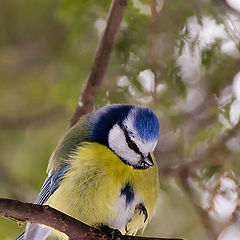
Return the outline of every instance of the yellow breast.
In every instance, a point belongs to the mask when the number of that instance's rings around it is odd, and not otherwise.
[[[135,197],[144,204],[148,212],[149,220],[152,216],[156,207],[159,190],[159,184],[157,166],[154,159],[154,166],[144,170],[134,168],[122,162],[122,160],[108,148],[98,143],[83,143],[71,157],[71,166],[58,188],[49,199],[46,203],[53,207],[90,225],[94,225],[100,223],[113,227],[120,222],[119,216],[123,216],[119,201],[121,191],[128,182],[133,188]],[[132,217],[132,221],[129,224],[132,235],[140,228],[145,227],[143,216],[139,221],[139,217],[135,219],[134,211],[135,207],[134,205],[128,208],[129,213]]]

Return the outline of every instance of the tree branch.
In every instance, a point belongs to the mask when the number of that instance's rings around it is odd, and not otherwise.
[[[190,173],[190,169],[186,168],[185,169],[181,169],[181,170],[179,173],[179,178],[182,185],[184,189],[189,196],[192,201],[195,208],[198,211],[201,221],[207,232],[208,238],[210,240],[216,240],[216,239],[218,235],[217,231],[215,229],[214,225],[209,216],[208,212],[203,209],[198,203],[194,192],[188,180],[189,180]]]
[[[104,232],[92,227],[85,224],[47,205],[40,205],[29,203],[25,203],[15,200],[0,198],[0,216],[7,218],[11,218],[15,219],[19,221],[27,221],[33,223],[37,223],[45,225],[53,228],[59,231],[64,233],[72,240],[86,240],[90,239],[103,240],[111,240],[111,237]],[[142,240],[146,239],[151,240],[179,240],[181,239],[165,238],[155,238],[123,236],[123,240]]]
[[[46,205],[40,205],[29,203],[25,203],[15,200],[0,198],[0,215],[6,218],[15,219],[19,221],[26,221],[46,225],[66,234],[70,240],[93,239],[109,240],[112,238],[104,232],[83,223],[61,212]],[[79,101],[74,114],[71,120],[71,126],[73,126],[79,119],[82,115],[92,111],[93,104],[103,79],[104,74],[107,68],[114,42],[116,34],[120,26],[123,14],[127,4],[127,0],[113,0],[109,12],[108,18],[105,29],[99,44],[91,71],[85,88]],[[167,238],[152,238],[142,237],[122,236],[123,240],[142,240],[146,239],[151,240],[177,240],[179,239]]]
[[[164,169],[160,170],[160,175],[167,176],[178,176],[181,184],[184,189],[189,196],[192,200],[194,206],[198,212],[203,225],[207,232],[209,240],[215,240],[219,234],[215,227],[215,226],[210,217],[208,211],[203,209],[199,204],[198,200],[195,195],[195,193],[190,184],[189,179],[195,169],[205,164],[209,157],[219,152],[223,149],[226,148],[226,144],[230,139],[236,135],[240,128],[240,122],[231,129],[226,131],[220,136],[216,142],[211,145],[206,149],[202,151],[198,154],[194,154],[190,159],[192,160],[175,168],[167,167]]]
[[[209,215],[208,211],[204,210],[199,204],[195,196],[195,194],[191,187],[189,183],[189,178],[191,174],[191,170],[192,171],[197,167],[205,162],[207,158],[208,157],[218,152],[225,147],[226,142],[236,135],[236,134],[240,127],[240,121],[238,124],[234,126],[231,130],[226,131],[218,140],[218,141],[200,154],[190,163],[181,166],[177,169],[179,174],[179,178],[183,187],[186,191],[192,200],[195,207],[199,213],[200,216],[203,224],[204,225],[206,230],[207,230],[208,236],[210,240],[215,240],[219,234],[214,225]]]
[[[228,143],[226,142],[236,135],[240,128],[240,120],[239,123],[235,125],[232,129],[228,130],[226,130],[224,134],[220,136],[218,140],[206,149],[202,151],[198,154],[193,154],[193,157],[190,157],[191,161],[184,163],[179,166],[175,168],[167,167],[159,171],[164,176],[174,176],[180,172],[189,169],[190,172],[203,164],[207,161],[208,157],[212,155],[220,150],[225,148],[225,144]]]
[[[71,120],[71,127],[79,120],[79,118],[83,115],[93,110],[93,104],[99,89],[103,80],[104,73],[106,71],[110,56],[113,46],[116,34],[117,33],[121,23],[124,11],[127,5],[127,0],[113,0],[111,4],[107,21],[106,26],[99,44],[91,71],[88,79],[87,84],[80,98],[74,114]]]

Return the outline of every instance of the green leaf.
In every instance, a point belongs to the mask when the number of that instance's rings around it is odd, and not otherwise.
[[[215,174],[220,172],[222,168],[222,166],[220,165],[210,165],[206,167],[203,172],[203,179],[209,179],[215,175]]]

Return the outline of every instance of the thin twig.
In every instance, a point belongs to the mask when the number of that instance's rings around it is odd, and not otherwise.
[[[240,224],[240,204],[239,200],[238,201],[238,202],[235,208],[232,213],[230,220],[225,224],[221,228],[219,232],[218,237],[217,239],[221,238],[222,234],[223,236],[225,232],[226,232],[229,227],[235,224],[236,224],[240,225],[239,222]],[[238,192],[238,199],[240,198],[240,192]],[[239,190],[240,186],[239,183],[237,185]]]
[[[190,173],[189,170],[191,170],[187,168],[183,169],[183,167],[179,173],[179,178],[182,185],[184,189],[189,196],[192,200],[193,204],[195,208],[199,214],[201,221],[207,231],[208,236],[208,240],[216,240],[218,234],[213,223],[210,218],[208,212],[201,208],[201,207],[197,201],[193,190],[188,180],[189,180]]]
[[[209,240],[215,240],[219,234],[215,228],[214,224],[210,218],[208,211],[206,211],[199,206],[199,204],[196,199],[195,195],[188,181],[192,171],[198,166],[204,163],[208,156],[210,156],[224,148],[227,141],[233,137],[237,132],[240,127],[240,121],[237,125],[230,130],[226,132],[223,136],[221,136],[217,142],[211,146],[197,157],[192,163],[186,164],[178,168],[179,178],[183,187],[188,194],[192,200],[195,207],[199,213],[203,224],[208,234]]]
[[[202,165],[207,161],[208,157],[212,155],[220,150],[225,148],[225,146],[226,142],[236,135],[237,132],[240,128],[240,121],[239,123],[235,125],[232,129],[228,130],[214,143],[205,150],[201,151],[201,153],[197,154],[194,155],[194,157],[190,157],[191,161],[180,165],[180,166],[173,168],[166,167],[165,169],[160,170],[160,173],[165,176],[173,176],[187,168],[191,170],[195,169],[201,165]]]
[[[111,237],[104,232],[92,227],[85,224],[47,205],[43,205],[45,206],[29,203],[25,203],[15,200],[0,198],[0,216],[7,218],[14,219],[21,221],[27,221],[33,223],[37,223],[45,225],[53,228],[59,231],[64,233],[72,240],[85,240],[92,239],[111,240]],[[181,239],[165,238],[138,237],[126,236],[122,236],[123,240],[142,240],[146,239],[151,240],[179,240]]]
[[[111,4],[107,21],[106,26],[99,44],[91,71],[88,79],[87,84],[80,98],[74,114],[71,120],[71,126],[73,126],[79,119],[82,115],[92,111],[93,107],[93,104],[100,87],[103,80],[104,74],[107,68],[110,56],[113,46],[116,34],[117,33],[121,23],[124,11],[127,5],[127,0],[113,0]]]

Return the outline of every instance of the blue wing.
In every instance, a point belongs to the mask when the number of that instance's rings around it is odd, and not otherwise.
[[[18,235],[20,236],[15,240],[23,240],[24,238],[25,231],[20,234],[22,235]]]
[[[72,127],[62,140],[60,142],[53,155],[53,159],[49,162],[57,162],[57,164],[53,164],[52,171],[48,176],[45,181],[35,202],[37,204],[41,205],[45,203],[58,187],[63,178],[64,174],[68,171],[70,164],[62,161],[67,161],[69,153],[72,153],[81,142],[92,141],[88,133],[88,130],[90,126],[90,122],[89,117],[91,115],[87,115],[84,117],[82,117],[76,125]],[[32,224],[28,223],[26,230],[16,240],[28,240],[26,239],[34,240],[41,239],[41,240],[45,239],[46,235],[46,228],[41,227],[37,224]],[[60,168],[56,169],[55,167],[60,165]]]
[[[34,203],[42,205],[42,204],[46,202],[50,195],[50,189],[52,181],[52,175],[48,176],[44,182],[44,184],[42,186],[40,190],[40,192],[37,198]]]
[[[68,171],[69,167],[69,163],[64,163],[61,168],[57,171],[54,172],[47,177],[42,186],[39,194],[37,198],[34,203],[41,205],[43,205],[49,198],[54,192],[57,189],[65,174]],[[27,226],[26,231],[25,231],[15,240],[24,240],[24,238],[34,240],[33,235],[34,237],[38,231],[38,235],[46,235],[46,229],[44,228],[40,229],[39,225],[37,224],[32,224],[28,223]],[[30,234],[32,236],[26,236]]]
[[[64,163],[61,168],[57,171],[48,176],[45,181],[43,185],[37,198],[34,203],[42,205],[43,204],[44,204],[57,188],[58,188],[59,184],[63,178],[63,177],[68,170],[69,168],[69,163]]]

